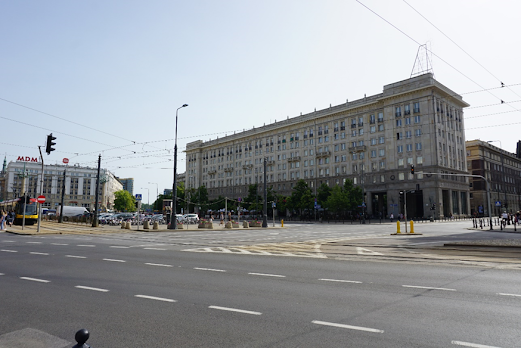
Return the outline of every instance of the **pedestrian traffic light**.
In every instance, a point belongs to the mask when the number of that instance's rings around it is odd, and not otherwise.
[[[414,165],[411,165],[411,174],[414,174]]]
[[[51,134],[47,136],[46,151],[46,153],[49,155],[52,151],[56,150],[55,149],[51,147],[56,144],[56,143],[52,141],[56,139],[57,138],[52,136],[52,132]]]

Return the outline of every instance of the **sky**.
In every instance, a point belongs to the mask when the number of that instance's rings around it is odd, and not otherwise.
[[[38,146],[44,146],[49,133],[56,137],[56,151],[43,155],[45,164],[62,164],[64,158],[69,158],[69,165],[97,166],[98,155],[102,156],[102,166],[121,178],[134,178],[134,193],[143,193],[143,203],[154,202],[157,193],[172,187],[176,110],[184,104],[190,105],[178,110],[178,174],[185,171],[185,149],[188,142],[212,139],[313,111],[380,93],[385,85],[410,78],[420,45],[427,45],[435,79],[462,96],[470,106],[464,112],[466,140],[500,140],[492,144],[514,153],[521,133],[521,70],[519,66],[521,1],[445,0],[432,1],[416,0],[194,0],[190,1],[168,0],[4,1],[0,3],[1,54],[0,59],[0,148],[9,163],[21,156],[39,157]]]

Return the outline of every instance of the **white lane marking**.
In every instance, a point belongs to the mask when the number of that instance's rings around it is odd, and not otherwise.
[[[126,262],[125,260],[111,259],[103,259],[103,261],[118,262],[124,263]]]
[[[164,264],[148,263],[144,263],[147,265],[154,266],[169,267],[173,267],[172,265]]]
[[[333,282],[338,282],[353,283],[360,284],[363,282],[359,281],[346,280],[334,279],[320,279],[318,280]]]
[[[62,246],[67,246],[70,244],[60,243],[51,243],[51,245]]]
[[[521,294],[517,294],[501,293],[497,293],[497,295],[506,296],[508,296],[521,297]]]
[[[4,240],[3,242],[10,243],[14,243],[15,241],[8,240]]]
[[[79,286],[75,286],[75,288],[89,290],[103,292],[107,292],[110,290],[105,289],[89,287],[85,286],[83,286],[77,285]]]
[[[37,252],[30,252],[30,254],[37,255],[49,255],[49,253]]]
[[[75,258],[84,259],[87,257],[83,256],[67,255],[64,257]]]
[[[348,325],[336,323],[320,321],[315,320],[311,322],[314,324],[329,326],[341,328],[356,330],[363,331],[379,333],[383,333],[384,331],[382,330],[371,328],[355,326]]]
[[[76,245],[79,247],[95,247],[95,245]]]
[[[257,315],[261,315],[262,313],[260,312],[245,310],[233,308],[216,306],[209,306],[208,308],[221,310],[228,311],[237,312],[247,314]]]
[[[51,281],[41,279],[26,277],[20,277],[20,279],[32,281],[45,283],[49,283]]]
[[[469,347],[478,348],[500,348],[500,347],[485,345],[478,344],[466,342],[460,341],[451,341],[452,344],[457,345]]]
[[[0,273],[0,276],[5,275],[4,273]]]
[[[142,295],[135,295],[135,297],[147,299],[162,301],[167,302],[177,302],[176,300],[165,298],[156,297],[152,296]]]
[[[42,244],[42,242],[25,242],[28,244]]]
[[[144,248],[144,250],[154,250],[165,251],[168,249],[158,248],[154,248],[148,247],[150,248]]]
[[[287,276],[274,274],[269,274],[257,273],[251,272],[247,274],[252,275],[254,275],[270,277],[277,277],[284,278]]]
[[[4,252],[8,252],[15,253],[19,251],[14,250],[9,250],[4,249],[0,250],[0,251]]]
[[[434,290],[451,291],[457,291],[456,289],[444,288],[431,287],[421,286],[406,285],[402,285],[402,287],[415,288],[423,289]]]
[[[205,268],[194,267],[194,270],[202,270],[206,271],[221,272],[226,272],[226,270],[217,269]]]
[[[125,246],[110,246],[110,248],[119,248],[122,249],[129,248],[131,247]]]
[[[382,253],[376,252],[369,249],[358,247],[356,249],[358,254],[361,255],[383,255]]]

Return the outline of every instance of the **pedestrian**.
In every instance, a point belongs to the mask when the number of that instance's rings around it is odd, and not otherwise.
[[[6,214],[3,210],[1,211],[0,212],[0,231],[5,231],[6,218]]]
[[[394,214],[392,212],[390,215],[390,220],[392,224],[394,218]]]
[[[224,216],[222,212],[220,215],[220,224],[218,225],[224,225]]]
[[[10,227],[12,227],[14,219],[15,216],[14,211],[10,210],[7,216],[7,220]]]

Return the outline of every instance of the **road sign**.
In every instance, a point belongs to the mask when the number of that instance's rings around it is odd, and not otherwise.
[[[138,200],[142,200],[142,194],[135,194],[135,199]]]
[[[274,202],[272,202],[272,208],[275,208],[276,207],[276,203]]]
[[[46,197],[42,195],[40,195],[39,197],[38,195],[37,201],[39,204],[40,202],[40,204],[45,202],[46,201]]]
[[[241,197],[238,197],[238,202],[241,202]]]
[[[501,207],[501,202],[500,201],[496,201],[495,204],[496,207]]]
[[[69,159],[67,158],[63,158],[63,162],[64,164],[68,164],[69,163]]]
[[[365,209],[366,205],[364,201],[362,204],[362,208],[363,206]]]

